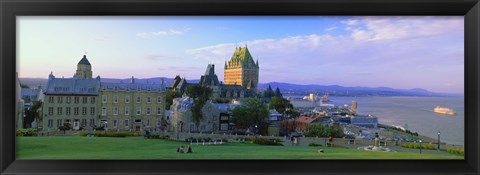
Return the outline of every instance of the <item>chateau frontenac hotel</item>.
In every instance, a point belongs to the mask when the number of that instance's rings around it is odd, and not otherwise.
[[[173,123],[169,130],[179,129],[173,124],[183,120],[189,131],[211,132],[228,130],[228,122],[225,118],[228,106],[213,103],[205,107],[204,113],[208,114],[200,128],[192,127],[191,116],[188,109],[190,105],[182,103],[191,103],[188,97],[174,99],[174,103],[171,107],[173,113],[167,119],[165,110],[166,88],[163,78],[160,82],[141,83],[135,81],[133,76],[129,82],[103,82],[99,75],[93,79],[92,66],[84,54],[77,66],[77,70],[72,78],[58,78],[50,73],[45,93],[45,99],[43,107],[43,118],[38,129],[45,131],[57,131],[58,127],[68,123],[76,130],[83,129],[88,130],[97,127],[103,127],[110,131],[131,131],[138,132],[144,130],[159,130],[162,119],[166,119],[168,123]],[[258,61],[254,61],[247,47],[237,47],[229,61],[225,62],[224,73],[224,83],[218,80],[213,63],[208,65],[205,74],[201,76],[199,84],[213,88],[212,98],[218,98],[237,99],[256,95],[258,89],[259,73]],[[169,87],[176,91],[183,93],[188,85],[192,85],[178,75]]]

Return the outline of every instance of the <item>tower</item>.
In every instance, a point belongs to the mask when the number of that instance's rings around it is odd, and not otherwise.
[[[258,59],[256,64],[247,47],[238,47],[234,52],[230,60],[225,63],[224,74],[224,84],[229,85],[239,85],[247,89],[257,92],[259,79],[259,72]]]
[[[86,57],[86,55],[84,55],[82,59],[81,59],[77,65],[77,68],[75,76],[79,79],[92,79],[92,72],[91,65],[90,63]]]
[[[351,110],[355,115],[357,111],[357,101],[353,100],[352,103]]]

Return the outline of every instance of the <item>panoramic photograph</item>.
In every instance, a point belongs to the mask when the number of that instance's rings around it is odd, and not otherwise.
[[[16,160],[188,160],[192,159],[213,160],[246,160],[253,159],[276,160],[358,159],[439,159],[443,160],[464,159],[465,132],[464,71],[464,16],[134,16],[16,16],[16,117]]]

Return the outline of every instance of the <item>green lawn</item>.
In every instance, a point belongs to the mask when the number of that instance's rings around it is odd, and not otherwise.
[[[66,136],[53,136],[49,137],[17,137],[17,159],[21,160],[40,159],[122,159],[126,160],[151,159],[461,159],[464,157],[455,155],[447,156],[440,156],[414,153],[388,152],[376,152],[344,148],[297,146],[267,146],[243,143],[228,143],[221,145],[192,145],[194,154],[180,154],[176,152],[177,147],[182,145],[187,148],[190,143],[155,139],[144,139],[140,137],[120,138],[94,137]],[[324,149],[324,153],[318,153],[317,149]]]

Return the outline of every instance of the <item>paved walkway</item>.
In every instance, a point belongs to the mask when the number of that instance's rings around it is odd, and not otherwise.
[[[412,149],[406,148],[399,146],[387,146],[390,150],[400,152],[406,152],[419,153],[420,155],[420,150],[418,149]],[[445,151],[431,150],[422,149],[422,154],[429,154],[445,156],[452,155],[452,154]],[[341,144],[341,146],[342,146],[355,149],[359,147],[363,147],[366,145],[352,144]]]

